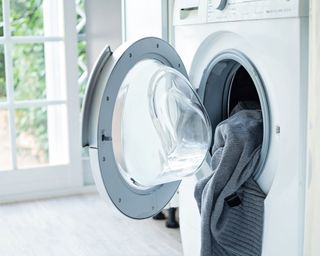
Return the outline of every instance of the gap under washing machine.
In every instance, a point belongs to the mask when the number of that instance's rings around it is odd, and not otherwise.
[[[165,206],[180,185],[180,223],[184,255],[199,255],[200,233],[200,218],[193,195],[196,181],[211,171],[204,160],[213,135],[203,132],[208,131],[213,133],[217,124],[227,118],[233,107],[240,101],[259,101],[263,117],[263,140],[260,159],[255,175],[256,180],[266,194],[262,255],[268,256],[285,255],[303,255],[304,235],[304,207],[306,168],[306,137],[308,54],[308,1],[288,0],[187,0],[175,0],[173,7],[172,46],[158,38],[146,38],[122,46],[113,53],[108,46],[102,52],[90,77],[83,113],[82,141],[83,147],[89,147],[90,161],[97,186],[102,196],[109,196],[115,206],[124,214],[132,218],[141,219],[153,216]],[[187,145],[168,157],[169,150],[180,136],[199,142],[197,153]],[[169,162],[178,155],[183,157],[175,162]],[[165,104],[170,97],[171,103]],[[204,114],[198,114],[205,108]],[[172,89],[173,84],[179,89]]]

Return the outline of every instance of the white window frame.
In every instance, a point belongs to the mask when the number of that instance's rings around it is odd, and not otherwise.
[[[10,36],[10,0],[3,0],[4,37],[0,39],[0,43],[6,46],[4,51],[5,57],[6,86],[7,92],[7,102],[0,103],[0,109],[6,109],[9,113],[9,123],[11,139],[12,163],[13,170],[7,171],[0,171],[0,202],[38,198],[45,194],[50,194],[54,195],[62,191],[79,191],[83,186],[83,181],[80,138],[80,111],[77,60],[77,42],[76,19],[76,10],[75,1],[51,0],[56,7],[58,1],[61,8],[63,34],[60,36]],[[60,106],[65,104],[67,113],[67,136],[63,139],[67,139],[68,150],[65,154],[69,155],[69,160],[67,164],[51,165],[18,170],[16,164],[16,145],[15,122],[15,112],[16,108],[27,107],[37,107]],[[46,42],[62,42],[64,50],[64,60],[66,92],[65,99],[59,100],[42,99],[14,102],[12,71],[12,59],[11,52],[13,44],[18,43],[43,43]],[[67,150],[57,148],[53,142],[59,140],[59,135],[48,125],[49,148],[54,148],[53,152],[57,150]],[[50,117],[50,114],[48,110],[48,123],[54,123],[54,116]],[[45,52],[45,59],[49,56]],[[45,1],[50,4],[50,0]]]

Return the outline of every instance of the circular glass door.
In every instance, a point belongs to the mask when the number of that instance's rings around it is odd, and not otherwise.
[[[163,64],[159,61],[154,59],[146,59],[137,63],[128,73],[122,83],[117,96],[112,123],[112,141],[115,155],[120,172],[130,184],[142,187],[148,187],[179,180],[196,172],[204,160],[211,142],[211,128],[208,116],[200,100],[187,79],[180,73],[174,69]]]
[[[90,79],[83,112],[83,146],[89,146],[90,160],[91,166],[99,192],[110,197],[115,206],[124,214],[130,217],[140,219],[149,217],[159,212],[169,201],[177,189],[183,177],[194,174],[203,163],[211,143],[211,126],[209,118],[200,99],[187,79],[187,74],[181,59],[174,49],[166,42],[157,38],[145,38],[131,44],[123,45],[113,53],[107,47],[98,60]]]

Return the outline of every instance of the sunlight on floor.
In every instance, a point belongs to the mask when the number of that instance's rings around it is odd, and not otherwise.
[[[65,255],[72,256],[135,256],[182,255],[182,250],[179,230],[166,229],[164,221],[156,221],[151,219],[139,221],[130,219],[122,215],[112,206],[111,202],[105,202],[95,194],[90,195],[77,196],[23,203],[0,205],[0,255],[22,256],[61,256]]]

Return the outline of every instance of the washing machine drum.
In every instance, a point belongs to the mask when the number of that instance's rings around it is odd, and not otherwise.
[[[152,216],[160,211],[168,202],[176,191],[182,178],[194,174],[203,163],[211,143],[211,129],[210,120],[199,97],[190,84],[183,63],[174,49],[166,42],[157,38],[144,38],[132,44],[122,46],[113,53],[107,46],[100,56],[90,77],[84,105],[83,118],[82,145],[89,148],[91,166],[99,191],[109,196],[116,207],[127,216],[140,219]]]

